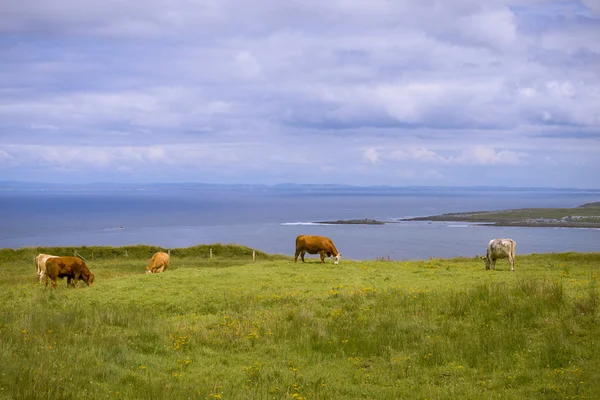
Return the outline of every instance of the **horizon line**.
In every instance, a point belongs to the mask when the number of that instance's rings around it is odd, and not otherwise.
[[[110,185],[122,187],[125,186],[151,186],[155,185],[166,186],[186,185],[190,186],[197,185],[207,186],[240,187],[260,187],[275,188],[283,186],[295,187],[328,187],[366,189],[432,189],[436,188],[453,189],[515,189],[542,190],[546,189],[559,190],[573,190],[600,191],[600,188],[561,187],[547,186],[518,186],[496,185],[458,185],[454,186],[450,185],[390,185],[386,184],[374,185],[360,185],[340,183],[295,183],[291,182],[271,183],[225,183],[185,181],[171,182],[160,181],[152,182],[110,182],[104,181],[82,182],[71,183],[61,182],[24,181],[10,180],[0,180],[0,187],[11,185],[42,186],[70,186],[74,187],[91,186],[103,186]]]

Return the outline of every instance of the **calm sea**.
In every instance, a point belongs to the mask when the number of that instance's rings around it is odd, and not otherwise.
[[[27,246],[57,246],[150,244],[171,248],[213,243],[237,243],[271,253],[293,255],[296,236],[300,234],[329,235],[345,258],[361,260],[390,256],[393,260],[422,259],[437,257],[472,256],[483,253],[490,238],[511,237],[517,241],[517,254],[553,252],[578,251],[588,252],[600,251],[600,229],[495,227],[463,223],[398,222],[380,226],[350,225],[319,225],[316,221],[362,218],[373,218],[391,222],[407,217],[454,212],[532,207],[573,207],[586,203],[600,201],[600,191],[433,189],[339,189],[333,190],[285,189],[227,189],[159,190],[154,188],[147,190],[0,190],[0,248],[19,248]]]

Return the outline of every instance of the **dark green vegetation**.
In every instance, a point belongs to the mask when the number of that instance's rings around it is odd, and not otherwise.
[[[382,225],[386,223],[381,221],[370,219],[365,218],[365,219],[340,220],[334,221],[324,221],[318,222],[316,223],[327,224],[349,224],[378,225]]]
[[[453,213],[432,216],[407,219],[407,221],[453,221],[476,222],[488,223],[499,226],[529,226],[552,227],[583,227],[596,228],[600,227],[600,202],[595,202],[572,208],[534,208],[496,211],[481,211],[475,212]]]
[[[141,246],[118,248],[85,248],[0,250],[0,399],[74,398],[325,399],[600,399],[600,296],[598,280],[600,253],[517,255],[514,274],[504,260],[498,262],[496,271],[486,271],[483,262],[477,258],[436,259],[410,262],[344,261],[338,266],[319,263],[318,257],[307,258],[308,263],[295,263],[288,257],[259,254],[253,263],[250,248],[215,245],[172,250],[170,270],[158,275],[144,274],[144,269],[156,248]],[[70,256],[75,249],[84,256],[96,278],[94,286],[71,289],[62,280],[56,290],[38,284],[32,258],[39,252]],[[216,257],[208,260],[209,247]]]

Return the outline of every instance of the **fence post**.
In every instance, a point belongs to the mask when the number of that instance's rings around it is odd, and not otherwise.
[[[252,256],[253,261],[255,261],[256,258],[255,249],[253,249]]]
[[[75,249],[74,251],[74,257],[78,256],[77,255],[77,251]]]
[[[170,259],[171,252],[171,249],[169,247],[168,251],[168,255]]]
[[[212,251],[212,248],[210,248],[210,257],[211,259],[213,255]]]
[[[125,255],[126,259],[128,256],[128,252],[129,251],[125,250]]]
[[[390,255],[388,255],[388,262],[392,261],[390,259]]]

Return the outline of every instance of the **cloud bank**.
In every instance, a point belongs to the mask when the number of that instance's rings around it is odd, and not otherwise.
[[[267,183],[294,182],[406,185],[478,185],[599,187],[600,113],[600,15],[597,1],[491,0],[368,1],[336,0],[331,2],[258,0],[245,7],[231,0],[150,0],[144,3],[109,1],[26,0],[0,3],[0,40],[3,47],[0,79],[0,180],[94,181],[191,181]]]

